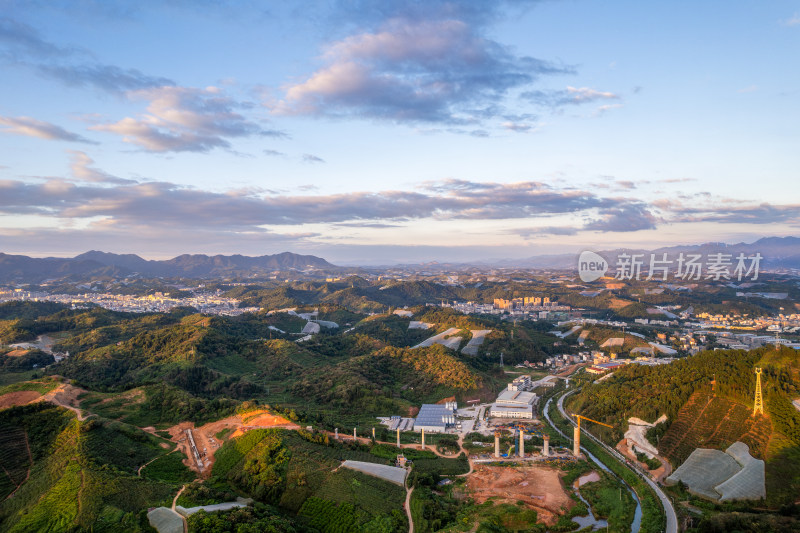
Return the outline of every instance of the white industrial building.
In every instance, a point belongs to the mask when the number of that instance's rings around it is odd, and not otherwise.
[[[508,418],[533,419],[533,406],[538,401],[538,397],[535,393],[505,389],[499,394],[496,402],[492,404],[489,414],[491,417],[504,418]]]
[[[423,430],[427,433],[439,433],[446,432],[448,428],[454,427],[456,423],[455,418],[455,413],[457,406],[456,402],[448,402],[444,405],[438,404],[423,404],[414,422],[414,430],[422,432]]]
[[[533,409],[531,405],[525,406],[511,406],[494,403],[491,407],[490,412],[490,416],[496,418],[508,418],[531,419],[533,418]]]

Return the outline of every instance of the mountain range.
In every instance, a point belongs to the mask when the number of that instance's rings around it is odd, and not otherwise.
[[[107,277],[122,278],[136,274],[147,278],[162,277],[206,278],[223,276],[242,277],[279,271],[298,271],[311,269],[329,271],[343,270],[323,259],[312,255],[300,255],[288,252],[256,257],[237,255],[228,256],[220,255],[213,256],[184,254],[168,260],[146,260],[134,254],[116,254],[90,250],[73,258],[33,258],[26,256],[0,253],[0,282],[37,283],[50,279]]]
[[[752,243],[738,243],[734,244],[709,242],[697,245],[681,245],[651,249],[636,249],[592,250],[602,256],[611,264],[616,264],[617,256],[622,253],[631,254],[645,254],[645,260],[649,261],[649,254],[653,253],[658,255],[666,253],[670,259],[675,259],[680,253],[689,254],[700,254],[704,256],[718,253],[731,254],[734,259],[740,253],[750,256],[760,252],[762,259],[760,265],[760,269],[770,269],[789,268],[800,269],[800,237],[768,237],[762,238]],[[525,268],[564,269],[576,270],[579,252],[568,254],[542,255],[519,260],[507,260],[502,262],[502,266],[509,266]]]
[[[0,283],[38,283],[48,280],[67,278],[73,280],[97,278],[101,277],[122,278],[137,274],[142,277],[187,278],[202,279],[220,277],[247,277],[275,272],[315,270],[319,272],[341,273],[352,272],[359,269],[335,266],[322,258],[311,255],[301,255],[288,252],[254,257],[239,255],[220,255],[184,254],[168,260],[147,260],[135,254],[117,254],[98,251],[90,251],[71,258],[38,258],[0,253]],[[706,255],[718,253],[731,254],[734,259],[740,252],[750,256],[761,253],[760,269],[800,269],[800,237],[766,237],[751,243],[706,243],[698,245],[681,245],[648,250],[640,249],[591,250],[603,256],[611,265],[616,264],[618,254],[644,254],[644,259],[649,261],[649,254],[666,254],[673,260],[681,253]],[[576,270],[579,252],[498,261],[492,264],[429,264],[447,270],[493,266],[517,268]],[[404,265],[410,268],[421,265]]]

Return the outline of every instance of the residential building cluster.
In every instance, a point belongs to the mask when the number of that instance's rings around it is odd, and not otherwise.
[[[561,320],[570,318],[571,306],[561,305],[547,297],[525,297],[508,300],[495,298],[492,304],[469,301],[463,302],[441,303],[441,307],[449,307],[465,314],[486,314],[501,315],[505,318],[532,320]]]
[[[93,305],[114,311],[140,313],[153,312],[168,312],[177,307],[192,307],[204,314],[234,316],[250,312],[257,312],[262,309],[256,307],[240,308],[238,300],[224,297],[211,293],[197,293],[189,298],[170,298],[169,294],[158,292],[151,295],[141,296],[101,293],[67,294],[50,294],[42,292],[33,292],[16,289],[4,290],[0,288],[0,303],[8,301],[44,301],[60,303],[77,308],[87,307]]]
[[[735,349],[748,350],[753,349],[770,344],[778,344],[796,349],[800,349],[800,343],[781,338],[774,335],[758,335],[751,333],[736,333],[726,331],[715,333],[717,343],[727,349]]]
[[[516,298],[509,300],[498,298],[494,299],[493,305],[496,309],[511,310],[526,307],[546,307],[551,305],[550,297],[522,297],[520,298]]]
[[[700,313],[695,316],[698,320],[698,327],[705,329],[724,329],[757,330],[766,329],[770,331],[779,331],[796,332],[800,330],[795,328],[800,328],[800,314],[780,314],[772,317],[766,316],[752,317],[748,315],[716,314]]]

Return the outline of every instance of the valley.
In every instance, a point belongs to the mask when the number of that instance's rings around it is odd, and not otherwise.
[[[662,482],[698,448],[724,449],[737,441],[745,442],[755,458],[766,461],[766,500],[759,503],[765,524],[795,524],[779,510],[798,504],[791,498],[800,487],[795,399],[798,395],[796,351],[789,346],[714,351],[723,334],[691,332],[693,315],[670,321],[634,322],[635,288],[617,289],[613,299],[587,300],[550,276],[530,275],[526,281],[463,282],[397,281],[388,284],[354,276],[335,282],[304,281],[268,288],[268,284],[216,285],[215,291],[255,310],[224,316],[179,306],[160,312],[135,312],[25,300],[0,304],[1,369],[0,410],[4,430],[0,514],[0,530],[23,531],[33,528],[111,530],[122,523],[127,531],[153,531],[148,510],[158,508],[160,518],[185,523],[189,531],[206,531],[227,522],[286,531],[410,531],[466,531],[494,526],[499,531],[574,531],[583,523],[606,523],[610,531],[639,533],[660,532],[667,520],[657,495],[640,476]],[[566,398],[564,409],[614,426],[585,428],[599,441],[581,442],[605,467],[572,456],[571,430],[564,419],[546,426],[543,411],[551,398]],[[681,531],[730,520],[731,512],[675,486],[661,488],[682,504],[675,507]],[[532,390],[531,421],[491,417],[504,389]],[[631,417],[652,421],[666,419],[641,433],[658,453],[656,460],[624,449],[627,457],[616,453]],[[423,406],[450,404],[457,406],[444,433],[426,431],[424,443],[415,419]],[[346,461],[401,467],[407,471],[404,487],[341,465]],[[444,296],[492,299],[502,312],[463,313],[454,306],[429,303]],[[508,303],[529,293],[558,296],[557,310],[540,311]],[[752,418],[753,367],[764,367],[765,416]],[[719,288],[711,284],[689,295],[676,291],[671,304],[699,308]],[[181,515],[177,510],[220,504],[233,508]],[[674,354],[640,353],[645,347],[666,342]],[[518,427],[525,431],[524,455],[520,457]],[[61,504],[55,494],[69,494],[74,506]],[[787,344],[794,342],[790,323],[783,328]],[[391,419],[408,420],[396,432]],[[525,407],[505,406],[513,412],[525,413]],[[573,303],[563,317],[563,301]],[[48,345],[30,344],[46,336]]]

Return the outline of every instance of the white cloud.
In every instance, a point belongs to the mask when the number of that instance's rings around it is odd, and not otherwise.
[[[620,99],[618,95],[611,92],[604,91],[600,91],[586,87],[577,88],[569,86],[567,86],[566,91],[568,98],[577,103],[584,103],[598,100],[615,99]]]
[[[72,158],[70,166],[71,172],[74,178],[83,181],[97,183],[120,184],[129,184],[136,183],[136,181],[117,177],[107,173],[93,166],[94,160],[84,152],[80,151],[70,151]]]
[[[354,116],[404,122],[476,123],[500,111],[498,105],[510,89],[527,86],[542,75],[571,73],[573,69],[530,57],[518,57],[509,48],[482,35],[479,26],[454,18],[411,19],[400,16],[385,20],[377,31],[357,33],[330,45],[321,57],[326,64],[303,81],[286,87],[283,99],[271,107],[276,114],[297,114],[335,116]]]
[[[122,135],[124,141],[152,152],[205,152],[217,148],[231,148],[230,138],[260,135],[285,138],[285,133],[274,130],[265,130],[235,110],[246,107],[225,96],[219,88],[211,87],[204,89],[168,86],[151,89],[146,89],[127,93],[132,100],[148,100],[147,112],[136,118],[127,117],[113,123],[94,126],[90,129]]]
[[[14,117],[6,117],[0,116],[0,127],[4,127],[1,131],[8,133],[51,140],[58,140],[90,144],[97,144],[92,141],[78,134],[68,131],[61,127],[51,123],[31,118],[26,116]]]

